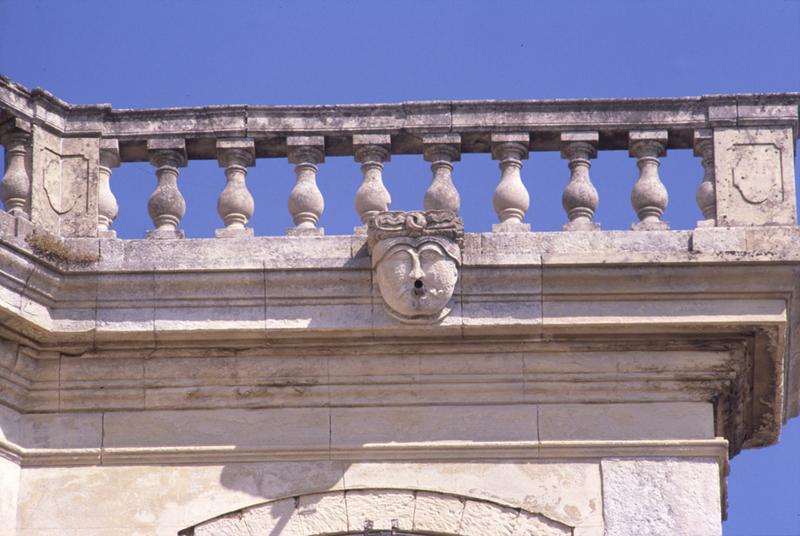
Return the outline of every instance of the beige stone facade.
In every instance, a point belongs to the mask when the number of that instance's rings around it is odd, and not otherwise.
[[[800,410],[800,229],[796,224],[794,156],[800,95],[750,95],[616,101],[447,102],[321,107],[220,107],[162,110],[115,110],[107,106],[71,106],[46,93],[1,79],[0,130],[6,153],[0,231],[0,532],[4,535],[257,535],[407,534],[540,536],[720,535],[728,458],[744,448],[774,444],[782,424]],[[246,187],[247,168],[260,158],[286,158],[296,166],[297,182],[288,202],[296,227],[282,237],[255,236],[248,226],[254,202]],[[603,231],[592,221],[598,198],[588,172],[596,151],[628,149],[640,172],[631,200],[638,220],[630,231]],[[521,178],[525,159],[533,151],[560,151],[569,169],[564,232],[532,232],[524,219],[530,201]],[[494,204],[499,220],[492,233],[464,233],[451,171],[462,153],[491,153],[500,166]],[[214,239],[184,239],[180,170],[191,159],[217,159],[228,181],[218,203],[221,225]],[[350,155],[360,164],[364,181],[356,194],[354,218],[363,223],[350,236],[326,236],[318,224],[325,205],[315,180],[324,157]],[[147,206],[154,225],[146,240],[119,240],[112,229],[119,202],[113,195],[113,168],[133,161],[150,161],[158,184]],[[698,228],[672,231],[662,217],[668,198],[657,167],[670,149],[693,149],[698,157]],[[432,163],[431,184],[419,213],[389,213],[391,196],[382,181],[383,164],[394,154],[418,154]]]

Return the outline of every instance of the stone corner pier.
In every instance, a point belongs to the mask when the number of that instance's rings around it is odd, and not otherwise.
[[[381,535],[385,534],[635,536],[645,534],[703,536],[721,535],[728,460],[742,449],[777,443],[782,424],[800,411],[800,253],[794,168],[800,94],[727,95],[666,99],[518,101],[448,101],[336,106],[248,106],[123,110],[106,105],[76,106],[0,77],[0,137],[6,159],[0,197],[0,373],[0,535]],[[295,224],[284,236],[255,236],[249,222],[258,201],[247,189],[247,172],[263,158],[283,158],[294,165],[298,179],[287,204]],[[590,164],[600,151],[628,151],[639,177],[630,193],[633,220],[630,231],[604,231],[593,219],[599,196],[590,179]],[[522,178],[530,154],[556,151],[564,158],[563,232],[538,232],[525,222],[530,202]],[[481,233],[464,233],[456,173],[463,153],[483,153],[499,165],[493,203],[498,223]],[[181,174],[189,160],[217,160],[220,166],[219,225],[215,238],[187,238],[181,224],[186,207]],[[155,186],[146,208],[153,224],[142,240],[121,240],[115,234],[114,170],[131,162],[151,162]],[[315,183],[327,157],[349,157],[363,180],[350,209],[355,229],[351,236],[325,236],[325,199]],[[394,212],[381,172],[395,154],[418,155],[431,163],[431,181],[416,212]],[[659,176],[659,163],[673,150],[692,150],[697,157],[696,199],[671,199]],[[692,230],[671,230],[662,217],[668,202],[697,204],[698,224]]]

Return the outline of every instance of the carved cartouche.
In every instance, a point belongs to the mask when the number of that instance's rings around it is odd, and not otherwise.
[[[455,213],[448,211],[428,211],[424,212],[381,212],[368,222],[369,245],[375,278],[387,312],[402,322],[413,323],[431,323],[443,319],[452,309],[452,299],[461,266],[461,248],[463,241],[463,224]]]

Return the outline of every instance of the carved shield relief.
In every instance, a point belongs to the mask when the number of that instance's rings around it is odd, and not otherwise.
[[[796,221],[796,209],[794,189],[794,134],[790,127],[773,128],[749,127],[715,128],[713,133],[714,147],[714,165],[716,176],[717,226],[794,225]]]
[[[751,204],[760,204],[770,199],[781,201],[784,195],[781,174],[780,150],[773,144],[735,145],[735,157],[733,169],[733,184],[744,200]]]
[[[64,182],[62,175],[62,166],[60,158],[57,157],[50,160],[44,169],[43,186],[49,202],[50,206],[57,214],[62,215],[70,211],[74,207],[77,200],[65,194]]]
[[[91,187],[89,161],[83,154],[63,155],[45,147],[40,154],[40,180],[34,184],[34,197],[39,221],[47,222],[46,227],[63,236],[87,236],[96,225],[94,218],[88,217],[89,188]]]

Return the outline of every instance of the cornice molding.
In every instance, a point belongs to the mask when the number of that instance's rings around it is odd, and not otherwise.
[[[165,357],[287,350],[304,353],[326,345],[357,353],[392,346],[419,353],[444,344],[448,353],[461,343],[491,353],[500,345],[508,352],[516,345],[552,343],[577,348],[586,341],[600,341],[594,352],[647,339],[651,349],[660,351],[676,343],[692,348],[727,339],[746,345],[751,370],[743,384],[724,372],[704,382],[688,382],[690,399],[721,400],[720,426],[732,433],[734,448],[767,444],[777,439],[779,423],[798,411],[798,351],[786,343],[800,307],[798,288],[800,231],[796,226],[658,232],[655,241],[652,232],[597,232],[584,244],[574,233],[474,234],[465,235],[464,263],[452,313],[440,326],[401,326],[384,314],[370,275],[369,258],[363,255],[364,236],[249,238],[246,251],[226,240],[173,240],[167,256],[160,241],[74,239],[75,243],[99,251],[99,260],[88,264],[66,264],[40,258],[20,236],[0,235],[0,334],[25,349],[27,366],[15,369],[3,364],[2,380],[9,405],[28,411],[53,411],[52,400],[61,400],[61,407],[77,404],[104,385],[102,408],[139,401],[113,400],[118,388],[144,389],[143,378],[126,380],[97,377],[94,384],[74,385],[73,400],[57,394],[67,385],[47,378],[49,362],[72,358],[103,360],[146,355]],[[630,374],[614,378],[638,393],[636,382],[662,381],[666,393],[681,383],[668,377]],[[264,404],[253,385],[223,386],[223,399],[244,391],[249,404]],[[480,387],[491,397],[503,398],[512,384],[486,380]],[[752,405],[755,418],[733,422],[743,405]],[[308,403],[314,403],[314,385],[297,385]],[[731,389],[754,394],[729,400]],[[176,392],[175,402],[188,395]]]
[[[57,448],[43,449],[23,448],[0,437],[0,455],[25,467],[99,465],[142,465],[251,463],[299,461],[406,461],[435,459],[439,461],[511,459],[516,460],[593,459],[627,457],[692,457],[715,458],[725,467],[728,460],[728,441],[720,437],[713,439],[681,440],[579,441],[453,442],[438,444],[434,442],[372,445],[350,448],[323,449],[298,446],[290,448],[255,448],[194,446],[190,447],[166,447],[61,449]]]

